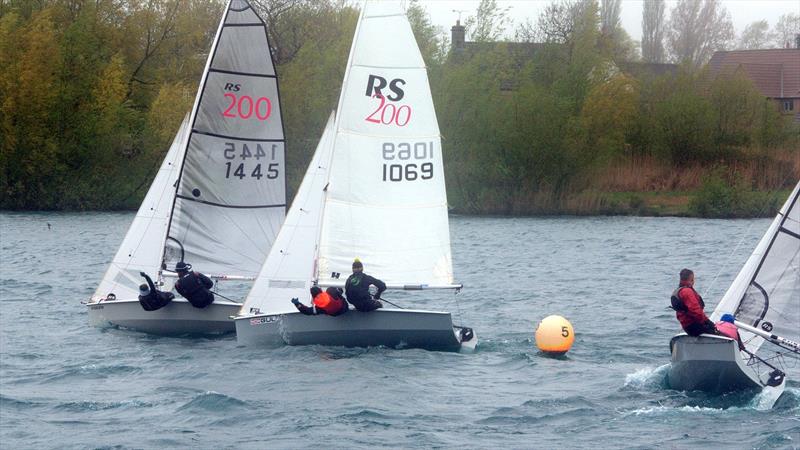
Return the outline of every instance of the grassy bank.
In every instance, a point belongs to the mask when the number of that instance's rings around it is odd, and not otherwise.
[[[748,191],[748,201],[734,205],[738,201],[735,197],[719,199],[715,197],[709,199],[703,190],[696,191],[630,192],[615,192],[585,191],[580,193],[557,196],[550,194],[539,194],[528,197],[529,201],[524,205],[517,205],[513,215],[613,215],[650,216],[654,217],[665,216],[723,218],[749,218],[774,216],[792,190],[766,191]],[[461,213],[475,213],[462,210],[456,207],[452,212]],[[701,206],[710,204],[714,206]]]

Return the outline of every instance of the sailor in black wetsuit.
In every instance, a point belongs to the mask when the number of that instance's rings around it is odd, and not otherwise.
[[[140,272],[140,275],[145,278],[147,284],[140,285],[139,289],[140,293],[138,297],[140,303],[144,310],[149,311],[155,311],[167,305],[175,296],[170,292],[164,292],[157,290],[149,276],[145,272]]]
[[[179,278],[175,285],[176,291],[190,302],[195,308],[204,308],[211,304],[214,300],[214,295],[210,290],[213,286],[212,280],[201,273],[195,272],[191,270],[191,265],[181,261],[176,264],[176,271]]]
[[[378,300],[382,292],[386,291],[386,284],[380,280],[363,273],[363,264],[357,259],[352,263],[353,274],[348,277],[345,286],[345,292],[347,300],[350,303],[359,311],[366,312],[375,310],[383,307],[382,303]],[[369,285],[374,285],[378,290],[374,297],[369,294]]]

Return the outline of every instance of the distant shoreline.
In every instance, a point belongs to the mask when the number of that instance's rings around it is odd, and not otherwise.
[[[756,197],[749,210],[741,210],[728,214],[701,214],[692,207],[693,200],[701,194],[702,190],[684,191],[642,191],[612,192],[588,190],[572,194],[565,194],[555,202],[548,205],[531,205],[526,209],[524,204],[516,205],[516,210],[510,214],[496,211],[471,211],[455,207],[449,211],[454,214],[484,216],[519,217],[532,216],[621,216],[719,218],[772,218],[791,192],[791,188],[774,191],[750,191],[749,195]]]
[[[741,211],[736,215],[727,217],[715,215],[705,215],[696,213],[691,207],[692,199],[699,194],[701,190],[689,191],[652,191],[608,192],[589,190],[561,196],[556,202],[547,205],[535,204],[517,204],[513,212],[506,212],[493,208],[487,208],[483,210],[474,210],[452,205],[449,210],[450,215],[499,217],[594,216],[679,217],[710,218],[764,218],[773,217],[790,193],[791,188],[775,191],[752,191],[751,193],[766,200],[758,203],[749,211]],[[139,208],[111,208],[107,209],[0,209],[0,212],[29,213],[75,213],[108,212],[134,212]]]

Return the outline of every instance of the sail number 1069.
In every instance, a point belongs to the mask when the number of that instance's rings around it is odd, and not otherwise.
[[[382,171],[382,180],[386,182],[414,181],[419,179],[426,180],[433,178],[434,173],[433,168],[433,142],[403,143],[383,143],[382,148],[383,161],[392,161],[383,164]]]

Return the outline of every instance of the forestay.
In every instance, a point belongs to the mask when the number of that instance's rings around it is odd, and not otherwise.
[[[182,123],[153,182],[150,187],[123,241],[97,289],[93,298],[105,298],[112,293],[118,298],[136,298],[138,294],[138,286],[145,280],[138,274],[142,271],[149,274],[155,281],[162,256],[164,238],[166,233],[175,191],[174,186],[178,176],[178,166],[185,147],[189,129],[189,114],[187,114]]]
[[[294,311],[295,309],[290,302],[291,298],[307,299],[315,271],[315,258],[318,250],[319,232],[331,154],[334,126],[334,114],[332,113],[283,225],[252,288],[239,314],[266,312],[272,313]]]
[[[182,258],[205,273],[244,276],[256,276],[285,217],[285,174],[284,135],[277,82],[265,24],[246,0],[230,0],[211,49],[197,95],[191,119],[191,128],[183,161],[164,253],[165,266],[170,269]]]
[[[366,2],[357,26],[340,97],[329,185],[322,224],[318,276],[321,284],[335,282],[336,274],[348,274],[356,256],[364,262],[367,272],[376,275],[389,284],[414,284],[447,285],[453,283],[452,263],[440,134],[424,63],[403,8],[398,1]]]
[[[770,322],[774,327],[773,334],[796,339],[799,331],[797,327],[800,322],[800,206],[798,200],[800,193],[800,182],[792,193],[744,266],[712,314],[712,320],[718,320],[724,313],[734,313],[737,321],[756,327],[763,322]],[[764,339],[741,329],[741,335],[749,352],[757,352]]]

